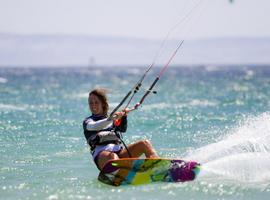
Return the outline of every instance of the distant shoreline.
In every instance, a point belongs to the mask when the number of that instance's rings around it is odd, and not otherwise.
[[[25,69],[36,70],[48,69],[49,71],[50,69],[57,70],[84,70],[82,69],[89,70],[104,70],[109,69],[107,70],[115,69],[113,70],[121,69],[119,70],[126,69],[138,69],[143,70],[147,68],[148,67],[147,65],[143,66],[142,65],[134,66],[136,65],[130,66],[117,65],[113,65],[111,66],[0,66],[0,70],[10,69],[17,70]],[[255,68],[270,68],[270,63],[268,64],[207,64],[195,65],[197,64],[191,65],[175,65],[169,66],[169,68],[178,69],[192,69],[196,68],[200,69],[204,68],[205,69],[213,69],[217,70],[226,69],[234,69],[241,68],[245,67],[250,69]],[[159,69],[163,67],[164,66],[158,65],[160,66],[154,66],[153,70],[154,69]]]
[[[159,50],[161,50],[155,60],[156,65],[160,66],[164,65],[180,41],[175,39],[167,40],[163,48],[161,48],[161,40],[153,39],[146,39],[119,37],[92,36],[60,35],[23,35],[0,33],[0,67],[6,66],[25,67],[23,66],[38,67],[71,67],[75,66],[88,67],[131,66],[146,66],[152,63]],[[203,39],[189,39],[185,40],[171,64],[176,66],[219,65],[266,65],[270,64],[270,59],[269,55],[270,49],[270,38],[207,38]]]

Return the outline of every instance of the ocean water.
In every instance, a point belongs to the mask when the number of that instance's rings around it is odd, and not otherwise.
[[[124,139],[127,144],[141,139],[150,139],[161,157],[195,160],[202,164],[202,170],[196,181],[184,183],[158,183],[136,186],[111,187],[97,181],[98,172],[92,160],[83,134],[82,125],[82,120],[90,114],[87,103],[88,91],[96,87],[107,87],[111,110],[115,107],[140,77],[145,69],[141,68],[114,67],[98,68],[0,68],[0,149],[1,153],[0,168],[0,199],[6,200],[31,199],[46,199],[50,200],[61,199],[133,199],[201,199],[269,199],[270,191],[270,66],[210,66],[176,67],[171,66],[165,73],[155,87],[157,94],[150,94],[140,109],[129,114],[129,129],[124,135]],[[148,75],[141,89],[132,103],[133,106],[152,82],[160,69],[155,67]]]

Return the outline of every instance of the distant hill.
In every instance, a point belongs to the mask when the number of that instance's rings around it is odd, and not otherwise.
[[[0,66],[94,66],[144,66],[150,64],[159,50],[161,45],[162,41],[133,38],[125,38],[93,36],[52,35],[19,35],[0,33]],[[186,40],[171,64],[173,65],[216,64],[270,64],[270,38],[216,38],[212,39],[208,39]],[[156,62],[159,65],[164,64],[181,40],[171,40],[165,42],[165,46],[157,57]]]

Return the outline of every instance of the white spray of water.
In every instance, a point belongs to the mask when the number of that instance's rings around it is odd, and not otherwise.
[[[226,180],[255,185],[266,185],[270,183],[270,113],[264,113],[256,117],[250,117],[241,125],[234,129],[224,138],[220,141],[200,148],[190,153],[185,159],[191,159],[199,161],[202,165],[202,170],[200,175],[200,179],[209,179],[220,180],[223,182]]]

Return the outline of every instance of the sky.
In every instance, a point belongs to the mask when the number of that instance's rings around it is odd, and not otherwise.
[[[169,31],[174,32],[170,37],[179,39],[181,34],[185,34],[185,37],[196,38],[239,37],[270,37],[270,0],[234,0],[232,4],[230,0],[0,0],[0,33],[27,34],[59,34],[78,35],[128,37],[143,38],[162,39]]]

